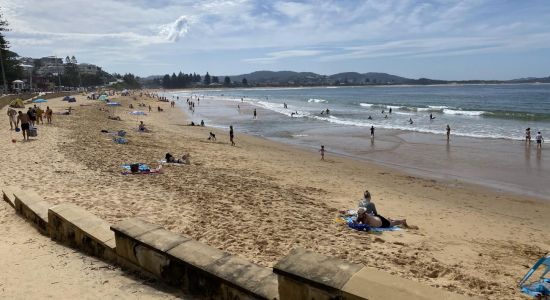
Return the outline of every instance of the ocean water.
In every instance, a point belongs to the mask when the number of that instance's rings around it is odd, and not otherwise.
[[[453,135],[480,138],[523,139],[526,127],[530,127],[533,137],[538,130],[550,136],[550,84],[523,84],[521,85],[457,85],[435,86],[408,86],[285,88],[230,89],[207,90],[177,93],[183,100],[192,95],[215,96],[219,99],[241,102],[241,98],[246,102],[277,113],[281,117],[274,129],[273,123],[267,124],[264,132],[256,127],[252,130],[257,134],[268,135],[273,134],[273,130],[287,131],[291,114],[294,119],[290,127],[291,131],[301,127],[336,125],[389,129],[394,129],[437,134],[445,134],[445,127],[449,123]],[[327,109],[331,110],[329,115],[320,113]],[[289,109],[282,107],[285,102]],[[409,119],[413,120],[413,125],[409,124]],[[430,114],[436,119],[430,120]]]

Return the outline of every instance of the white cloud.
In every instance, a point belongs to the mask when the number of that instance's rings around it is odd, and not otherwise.
[[[173,42],[177,42],[181,38],[185,36],[189,32],[190,22],[186,16],[180,16],[177,20],[172,23],[168,24],[161,25],[160,28],[159,34],[164,37],[168,40]]]

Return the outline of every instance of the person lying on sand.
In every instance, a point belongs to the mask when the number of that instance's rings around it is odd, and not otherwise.
[[[174,156],[169,153],[166,153],[165,158],[166,162],[169,163],[189,164],[190,164],[190,154],[188,153],[184,154],[180,159],[176,159]]]
[[[357,214],[357,218],[355,222],[365,224],[375,228],[387,228],[395,226],[402,226],[406,228],[415,229],[419,228],[416,226],[412,226],[408,225],[406,219],[396,220],[384,217],[378,214],[375,204],[371,200],[371,196],[368,190],[364,194],[364,198],[360,200],[359,207]]]
[[[121,121],[121,118],[118,116],[108,116],[108,119],[114,120]]]

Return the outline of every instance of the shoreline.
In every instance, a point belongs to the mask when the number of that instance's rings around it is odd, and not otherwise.
[[[323,161],[309,151],[236,131],[236,147],[229,146],[227,130],[186,126],[186,114],[179,108],[171,109],[169,104],[143,98],[135,101],[130,97],[114,97],[123,104],[113,112],[124,120],[118,122],[106,118],[112,113],[99,110],[104,104],[78,96],[75,104],[62,103],[59,98],[48,103],[56,112],[72,104],[75,109],[71,116],[54,116],[54,125],[39,125],[39,136],[31,142],[22,143],[20,134],[14,135],[18,143],[3,142],[0,146],[0,153],[7,164],[0,172],[4,185],[16,184],[35,190],[51,203],[72,202],[113,223],[131,216],[136,216],[264,266],[270,266],[293,248],[300,247],[375,268],[436,287],[463,294],[478,295],[491,299],[522,299],[515,285],[533,263],[550,246],[550,234],[541,229],[550,227],[550,205],[526,196],[521,197],[464,183],[425,179],[372,163],[336,156]],[[353,231],[334,221],[339,209],[354,209],[364,189],[369,189],[380,213],[390,218],[406,218],[410,224],[419,226],[420,230],[404,230],[376,235]],[[144,162],[154,167],[167,151],[175,155],[187,152],[191,154],[191,166],[163,166],[163,175],[120,175],[122,163]],[[164,112],[155,111],[143,117],[129,116],[128,104],[140,102],[162,107]],[[102,129],[127,131],[128,144],[120,145],[112,142],[111,136],[101,133]],[[135,129],[141,119],[152,132],[140,133]],[[209,131],[215,132],[218,140],[214,142],[206,140]],[[2,123],[0,129],[9,130],[8,124]]]
[[[550,177],[544,173],[550,169],[543,156],[544,149],[537,151],[534,142],[527,147],[523,141],[496,138],[490,139],[453,135],[450,143],[446,142],[445,135],[397,129],[378,129],[374,140],[370,139],[365,128],[338,126],[333,129],[306,129],[302,131],[289,132],[285,135],[273,134],[263,135],[263,132],[250,132],[254,126],[246,124],[244,133],[308,150],[312,155],[316,155],[317,145],[324,144],[328,152],[340,156],[382,165],[401,172],[430,179],[443,180],[448,182],[461,181],[499,191],[509,192],[519,196],[528,195],[543,201],[550,201],[550,188],[544,184]],[[233,110],[234,101],[214,96],[201,96],[203,102],[192,115],[185,107],[185,103],[176,101],[176,106],[183,111],[189,120],[204,118],[216,128],[228,128],[228,124],[238,125],[248,121],[240,116],[227,115],[219,110]],[[251,107],[257,108],[262,115],[270,121],[271,116],[277,117],[278,113],[264,109],[250,102],[239,102],[243,111],[248,112]],[[433,161],[425,160],[426,156],[434,156]],[[416,156],[415,152],[422,153]],[[508,158],[515,157],[514,161]]]

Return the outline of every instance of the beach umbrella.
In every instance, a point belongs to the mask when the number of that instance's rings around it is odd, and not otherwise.
[[[47,102],[47,100],[41,99],[36,99],[31,101],[33,102],[31,103],[42,103]]]

